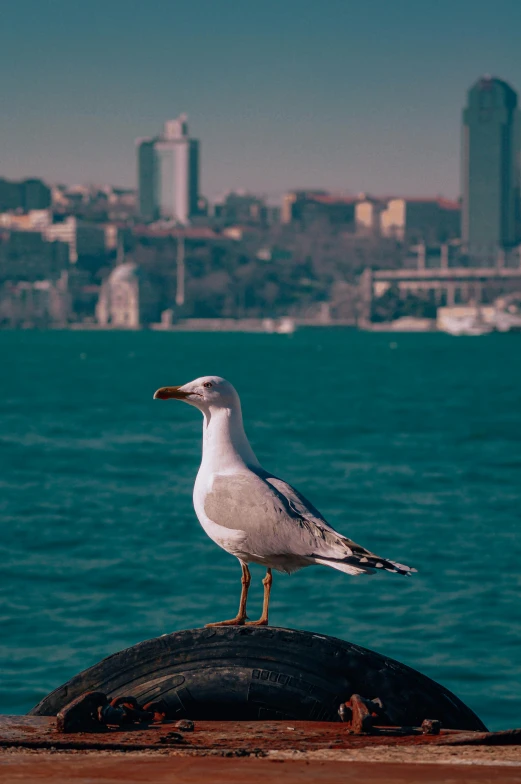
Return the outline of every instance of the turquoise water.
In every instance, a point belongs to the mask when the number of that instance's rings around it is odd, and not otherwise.
[[[262,463],[301,489],[338,529],[378,553],[419,568],[413,579],[385,573],[356,579],[328,568],[310,568],[291,576],[275,575],[271,623],[340,636],[404,661],[453,689],[492,729],[521,725],[520,501],[521,489],[521,334],[458,338],[436,334],[395,336],[332,330],[304,330],[292,336],[267,335],[53,332],[0,332],[0,470],[2,529],[0,545],[0,712],[25,712],[53,688],[110,653],[150,637],[228,617],[236,611],[240,586],[239,563],[207,539],[193,513],[191,493],[200,455],[200,414],[184,404],[151,400],[157,386],[182,383],[202,374],[222,374],[236,384],[242,397],[247,431]],[[262,570],[254,566],[250,617],[260,612]]]

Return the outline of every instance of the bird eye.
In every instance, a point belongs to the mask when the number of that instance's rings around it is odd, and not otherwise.
[[[212,383],[210,382],[204,382],[203,385],[204,388],[210,388],[212,387]]]

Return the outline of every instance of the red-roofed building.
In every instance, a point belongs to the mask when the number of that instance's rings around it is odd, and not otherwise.
[[[393,236],[400,240],[411,242],[423,242],[427,244],[437,244],[461,237],[461,205],[457,202],[439,197],[435,198],[394,198],[389,200],[385,209],[380,212],[380,226],[381,234],[385,236]]]
[[[328,222],[331,226],[341,228],[348,231],[355,231],[355,208],[357,200],[355,197],[329,193],[324,191],[294,191],[284,195],[281,216],[281,223],[296,223],[303,227],[309,226],[313,223],[324,221]]]

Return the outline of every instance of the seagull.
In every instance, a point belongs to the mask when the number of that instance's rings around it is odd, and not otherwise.
[[[206,626],[248,625],[267,626],[273,569],[288,574],[315,564],[328,566],[351,575],[374,574],[378,569],[409,576],[416,569],[380,557],[336,531],[301,493],[283,480],[264,469],[257,459],[245,433],[239,396],[232,384],[219,376],[205,376],[180,386],[162,387],[155,392],[154,399],[174,399],[183,401],[199,409],[204,416],[202,459],[194,487],[193,499],[195,512],[204,531],[217,545],[238,558],[242,571],[242,587],[238,611],[235,618],[210,624]],[[251,578],[249,567],[250,562],[266,567],[262,615],[257,621],[248,621],[246,607]]]

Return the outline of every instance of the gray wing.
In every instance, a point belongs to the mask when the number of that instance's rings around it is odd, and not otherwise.
[[[319,511],[298,491],[290,485],[279,478],[269,475],[265,477],[265,481],[274,487],[286,500],[291,509],[299,516],[313,524],[320,530],[326,532],[334,536],[334,540],[341,542],[342,546],[346,546],[350,549],[352,554],[361,555],[372,555],[372,553],[345,536],[336,531],[323,517]]]
[[[206,515],[215,523],[226,528],[243,531],[246,535],[244,545],[251,554],[266,557],[272,555],[292,555],[312,560],[317,557],[334,561],[344,561],[352,559],[357,565],[361,557],[373,555],[371,553],[335,531],[322,517],[318,511],[297,491],[285,482],[269,475],[264,478],[252,472],[246,472],[240,474],[215,476],[211,490],[205,498],[204,507]]]

